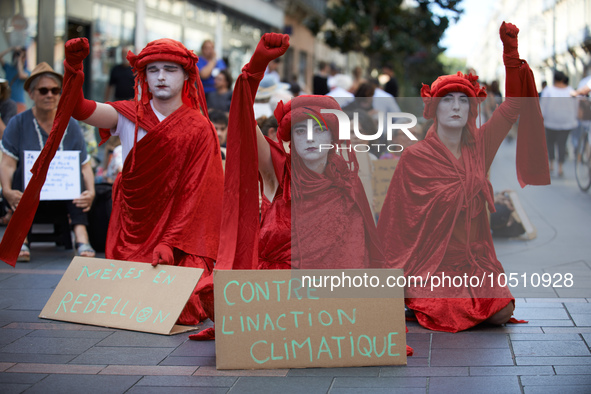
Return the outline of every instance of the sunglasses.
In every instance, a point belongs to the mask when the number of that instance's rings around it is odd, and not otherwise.
[[[61,92],[61,88],[57,87],[51,88],[52,89],[48,88],[42,87],[44,88],[39,88],[37,89],[40,94],[43,95],[47,95],[51,90],[51,92],[54,96],[60,94]]]

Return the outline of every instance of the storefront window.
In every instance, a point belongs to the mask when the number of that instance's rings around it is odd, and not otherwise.
[[[26,70],[30,71],[37,62],[37,43],[36,41],[37,33],[38,4],[37,0],[5,0],[0,2],[0,24],[2,32],[0,35],[0,51],[3,55],[2,60],[3,67],[0,68],[0,77],[7,77],[7,71],[10,77],[8,77],[10,85],[15,89],[15,83],[12,81],[17,59],[16,53],[12,48],[24,48],[26,53],[23,66]],[[21,100],[15,100],[19,105],[19,111],[23,110],[30,105],[26,101],[27,95],[22,93],[22,83],[17,85],[21,90],[18,94]]]
[[[100,4],[94,4],[93,13],[94,24],[92,37],[90,41],[92,46],[91,52],[92,58],[92,99],[99,101],[105,101],[104,95],[112,67],[122,62],[125,49],[130,49],[134,42],[135,14],[132,12]]]

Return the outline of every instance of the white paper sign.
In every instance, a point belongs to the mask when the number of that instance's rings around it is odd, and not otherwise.
[[[50,165],[47,176],[40,195],[40,200],[71,200],[80,196],[81,192],[81,188],[80,151],[57,151]],[[41,151],[26,151],[24,153],[25,160],[24,165],[24,182],[26,187],[32,177],[31,170]]]

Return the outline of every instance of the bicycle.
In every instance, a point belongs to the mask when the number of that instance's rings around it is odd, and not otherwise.
[[[588,191],[591,187],[591,147],[589,139],[589,131],[585,130],[582,134],[579,141],[575,158],[575,174],[578,186],[584,192]]]

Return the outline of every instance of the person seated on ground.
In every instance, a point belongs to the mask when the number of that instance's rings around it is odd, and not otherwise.
[[[25,81],[24,86],[33,102],[32,108],[15,116],[7,125],[0,148],[4,151],[0,165],[0,179],[2,186],[4,198],[10,209],[15,210],[18,205],[24,190],[24,150],[41,151],[49,137],[56,114],[63,80],[62,75],[57,73],[46,63],[42,62],[33,69],[30,77]],[[84,190],[79,197],[71,201],[62,201],[66,206],[75,235],[76,248],[79,255],[86,257],[95,257],[95,252],[89,244],[87,229],[88,221],[86,213],[90,210],[95,194],[93,173],[82,134],[77,122],[71,118],[59,150],[79,151]],[[30,261],[30,251],[26,241],[22,247],[18,261]],[[41,201],[38,210],[54,209],[48,206],[49,202]]]
[[[423,85],[421,95],[425,104],[424,117],[435,121],[424,140],[404,150],[394,173],[378,223],[378,231],[383,241],[387,261],[392,268],[404,268],[404,276],[425,278],[445,275],[456,278],[468,275],[472,278],[493,275],[493,284],[504,271],[496,256],[487,215],[486,204],[494,212],[492,188],[487,176],[495,154],[512,125],[520,115],[520,125],[517,155],[517,173],[520,184],[550,184],[543,135],[542,122],[537,98],[527,99],[518,97],[536,97],[535,84],[531,71],[524,60],[520,59],[517,49],[517,27],[503,23],[499,33],[504,46],[504,60],[507,77],[506,90],[508,99],[497,108],[489,121],[480,128],[476,126],[479,104],[486,98],[486,91],[477,83],[477,76],[460,74],[441,76],[431,86]],[[409,286],[406,290],[406,306],[413,311],[420,325],[432,330],[456,332],[468,329],[480,323],[503,324],[509,321],[514,309],[514,299],[507,287],[484,285],[481,289],[470,279],[470,286],[456,288],[450,284],[442,290]]]

